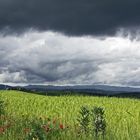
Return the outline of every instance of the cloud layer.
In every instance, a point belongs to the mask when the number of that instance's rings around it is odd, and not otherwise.
[[[140,80],[140,51],[139,46],[140,42],[137,38],[132,40],[128,37],[123,37],[119,34],[113,37],[109,37],[99,38],[90,36],[74,37],[69,37],[59,33],[50,31],[44,32],[33,31],[29,31],[19,36],[15,36],[11,35],[6,36],[0,35],[0,83],[18,83],[51,84],[101,84],[124,85],[139,86]]]
[[[0,29],[5,31],[5,30],[13,32],[17,32],[25,30],[27,28],[34,28],[42,30],[51,30],[65,33],[71,35],[95,35],[114,34],[118,28],[128,28],[132,28],[136,30],[140,25],[140,0],[83,0],[11,0],[0,0]]]

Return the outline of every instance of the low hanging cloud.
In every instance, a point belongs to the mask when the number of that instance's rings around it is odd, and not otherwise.
[[[13,33],[14,32],[22,32],[28,28],[34,28],[43,31],[47,30],[51,30],[64,33],[70,35],[109,35],[114,34],[118,28],[126,28],[130,30],[137,31],[140,25],[140,0],[0,0],[0,30],[5,32],[5,31]]]
[[[139,46],[140,42],[139,39],[134,39],[132,40],[129,36],[125,37],[119,34],[113,37],[108,36],[103,38],[99,38],[90,36],[74,37],[69,37],[59,33],[50,31],[39,32],[34,30],[31,30],[19,36],[13,35],[8,35],[6,36],[0,35],[0,83],[16,83],[27,84],[31,83],[36,84],[57,84],[61,85],[66,84],[101,84],[124,85],[135,86],[139,85],[140,79],[140,51]]]

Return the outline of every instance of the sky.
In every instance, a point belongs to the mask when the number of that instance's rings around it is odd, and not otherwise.
[[[140,86],[140,7],[140,1],[138,0],[94,0],[11,0],[0,0],[0,84],[12,84],[16,85],[21,84],[39,84],[70,85],[82,85],[101,84],[125,86]]]

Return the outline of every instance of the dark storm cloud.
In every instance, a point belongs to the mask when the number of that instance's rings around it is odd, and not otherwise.
[[[115,33],[116,29],[119,28],[139,27],[140,23],[140,0],[0,0],[0,28],[2,32],[2,30],[13,31],[22,31],[28,28],[36,28],[42,30],[50,30],[62,32],[66,33],[70,35],[85,35],[90,34],[94,35],[101,34],[111,34]]]

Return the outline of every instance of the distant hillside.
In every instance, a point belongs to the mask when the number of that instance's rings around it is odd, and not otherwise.
[[[140,97],[140,88],[124,87],[115,86],[101,85],[86,85],[70,86],[61,86],[45,85],[34,85],[22,86],[18,86],[14,87],[6,85],[0,85],[0,89],[3,90],[5,89],[10,90],[19,90],[24,91],[37,93],[41,93],[46,94],[48,92],[56,91],[60,91],[64,93],[64,92],[83,93],[87,95],[91,95],[108,96],[119,96],[124,97],[128,96],[133,97]]]
[[[86,85],[70,86],[59,86],[47,85],[49,86],[41,85],[27,85],[29,86],[25,86],[24,88],[32,90],[44,91],[55,90],[72,90],[76,91],[74,90],[79,91],[77,90],[81,91],[94,92],[104,93],[108,92],[110,94],[116,94],[124,92],[126,93],[127,92],[140,92],[140,88],[124,87],[115,86],[101,85]]]
[[[5,85],[0,85],[0,90],[11,89],[12,87],[13,86]]]

